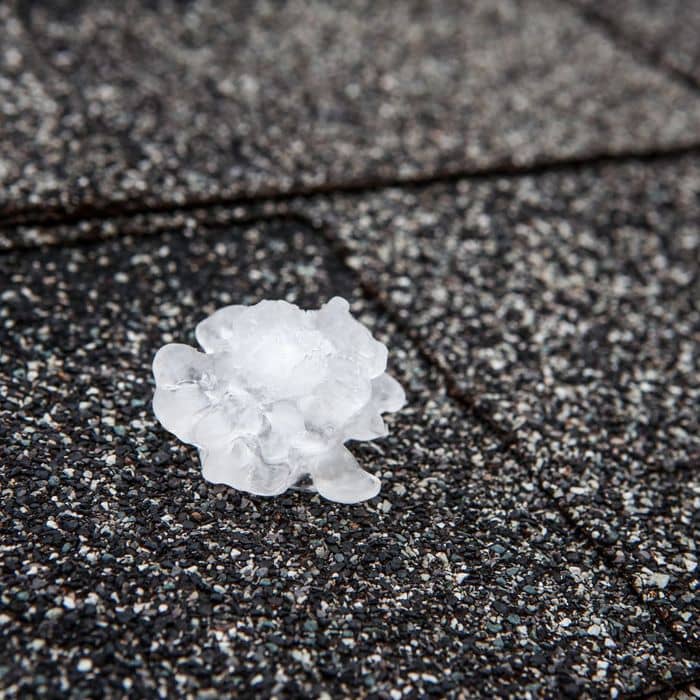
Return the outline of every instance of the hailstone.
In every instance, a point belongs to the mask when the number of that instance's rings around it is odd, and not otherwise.
[[[164,427],[183,441],[198,447],[204,479],[258,495],[277,496],[309,475],[316,490],[327,499],[350,504],[374,497],[380,490],[380,480],[363,469],[343,444],[349,440],[371,440],[388,435],[381,413],[398,411],[405,403],[405,394],[399,383],[386,373],[387,347],[372,337],[369,331],[350,314],[348,301],[336,296],[319,309],[306,311],[285,301],[264,300],[253,306],[227,305],[199,323],[194,334],[204,353],[184,344],[167,344],[156,353],[153,364],[156,389],[153,401],[154,414]]]

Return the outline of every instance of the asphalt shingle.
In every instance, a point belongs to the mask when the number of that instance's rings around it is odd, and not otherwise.
[[[96,686],[106,693],[252,694],[367,694],[388,692],[558,695],[647,689],[686,678],[697,666],[627,584],[577,534],[523,465],[446,395],[440,375],[425,365],[392,324],[358,293],[355,278],[312,230],[284,217],[257,225],[202,228],[3,255],[0,262],[7,285],[3,293],[0,421],[9,440],[2,448],[2,623],[7,653],[2,663],[2,684],[8,695],[47,692],[89,697]],[[308,493],[292,493],[272,500],[252,497],[203,482],[194,450],[165,433],[151,415],[148,363],[160,343],[176,340],[191,342],[191,329],[202,314],[223,303],[279,297],[310,305],[337,292],[355,299],[355,309],[391,347],[393,368],[408,389],[409,408],[390,419],[393,434],[384,442],[354,446],[363,463],[383,477],[383,492],[371,502],[354,508],[320,501]]]
[[[516,436],[521,449],[541,469],[541,479],[592,537],[603,541],[649,600],[660,607],[682,639],[700,641],[697,552],[700,535],[699,514],[700,402],[700,236],[700,168],[696,158],[660,165],[633,164],[521,178],[476,180],[299,203],[317,220],[326,222],[349,247],[351,264],[376,290],[481,415]]]
[[[406,4],[297,2],[224,5],[203,1],[112,2],[0,3],[0,678],[2,697],[50,696],[321,697],[603,697],[694,687],[700,672],[700,308],[700,105],[696,9],[689,3],[488,0]],[[194,324],[219,306],[276,297],[312,307],[339,293],[389,347],[391,368],[407,389],[409,406],[389,419],[390,437],[350,448],[384,483],[379,498],[353,507],[326,502],[302,489],[268,501],[204,482],[195,451],[165,432],[152,415],[150,361],[160,344],[193,341]]]
[[[329,185],[375,177],[423,177],[437,171],[473,169],[640,149],[647,150],[693,143],[700,128],[700,96],[656,69],[642,66],[581,18],[573,8],[547,0],[462,3],[446,0],[435,5],[415,2],[389,8],[376,3],[354,3],[340,8],[321,3],[253,4],[233,10],[209,3],[68,3],[5,5],[0,11],[5,30],[0,87],[2,115],[0,136],[8,148],[0,157],[1,206],[6,216],[52,205],[67,209],[130,200],[134,206]]]
[[[684,0],[666,0],[662,3],[651,0],[618,0],[613,3],[603,3],[592,0],[575,0],[584,9],[598,18],[602,18],[613,27],[618,35],[645,49],[652,60],[659,61],[691,78],[695,85],[700,85],[700,43],[698,39],[700,32],[700,7],[697,3]]]

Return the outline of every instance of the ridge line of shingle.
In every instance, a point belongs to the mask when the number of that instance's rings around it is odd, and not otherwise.
[[[514,178],[577,170],[617,164],[660,162],[690,156],[700,156],[700,141],[663,148],[622,150],[615,152],[602,152],[556,159],[541,159],[528,164],[521,164],[505,161],[490,166],[461,168],[401,177],[367,177],[343,182],[295,187],[285,190],[268,190],[245,194],[217,195],[190,198],[182,201],[151,202],[140,200],[59,206],[0,208],[0,229],[39,226],[47,228],[127,216],[173,213],[224,206],[240,206],[287,201],[299,198],[309,198],[321,195],[361,193],[387,189],[420,187],[466,179]]]

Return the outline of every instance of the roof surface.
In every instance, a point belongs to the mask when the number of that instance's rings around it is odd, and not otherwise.
[[[700,20],[693,4],[559,2],[377,3],[220,4],[195,2],[9,3],[0,7],[4,36],[0,57],[0,629],[0,694],[7,697],[434,697],[689,696],[697,691],[700,667],[700,78],[696,37]],[[384,484],[377,499],[350,507],[301,491],[266,500],[203,481],[195,450],[162,430],[151,411],[153,354],[164,342],[194,343],[195,323],[220,306],[279,297],[313,309],[337,293],[390,349],[390,369],[407,389],[408,407],[388,418],[390,437],[350,448]]]

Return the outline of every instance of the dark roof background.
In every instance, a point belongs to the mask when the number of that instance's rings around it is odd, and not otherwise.
[[[700,91],[696,41],[700,24],[694,3],[495,2],[219,4],[201,2],[9,3],[0,7],[0,444],[0,687],[5,697],[35,696],[516,697],[698,695],[700,637],[697,548],[700,537]],[[203,481],[195,451],[165,432],[152,415],[150,359],[165,341],[194,343],[194,324],[219,306],[278,297],[312,308],[336,293],[349,298],[354,312],[389,346],[391,369],[407,388],[409,406],[389,419],[390,437],[351,448],[384,483],[378,498],[351,508],[296,491],[268,501]]]

